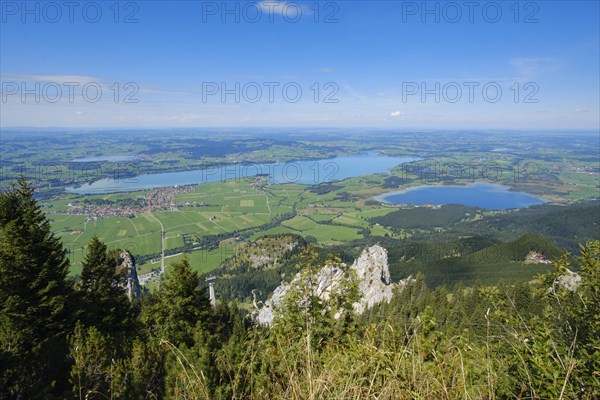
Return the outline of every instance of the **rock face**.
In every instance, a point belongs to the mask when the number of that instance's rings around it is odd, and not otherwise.
[[[551,264],[551,261],[547,259],[543,253],[541,253],[534,251],[530,251],[525,258],[524,263],[527,264]]]
[[[378,244],[364,250],[358,259],[351,265],[350,269],[355,271],[359,292],[359,300],[353,304],[354,311],[359,315],[367,309],[378,303],[390,301],[395,291],[403,288],[405,283],[412,278],[405,279],[399,284],[392,284],[390,276],[387,257],[387,251]],[[328,299],[334,291],[338,290],[345,273],[340,267],[325,265],[316,275],[313,286],[313,294],[322,299]],[[260,324],[271,325],[276,312],[292,285],[297,284],[302,277],[299,272],[290,283],[283,284],[276,288],[271,297],[260,309],[255,302],[256,310],[253,315],[255,320]]]
[[[278,267],[284,260],[288,258],[300,247],[304,247],[304,240],[299,236],[286,234],[269,237],[263,237],[249,243],[244,244],[237,248],[235,254],[231,257],[227,258],[222,264],[223,269],[234,273],[242,269],[250,268],[255,269],[270,269]]]
[[[116,267],[120,270],[125,270],[126,287],[127,291],[127,295],[130,301],[137,300],[140,298],[140,285],[135,265],[135,261],[129,252],[125,250],[121,250],[119,255],[122,262]]]
[[[561,286],[567,290],[573,292],[577,291],[581,283],[581,276],[578,274],[568,269],[566,269],[565,273],[558,278],[554,283],[557,285]]]
[[[361,296],[358,302],[353,305],[355,310],[359,315],[375,304],[380,303],[384,301],[389,302],[393,295],[395,285],[392,285],[391,277],[389,272],[387,252],[383,247],[376,245],[364,250],[360,257],[354,263],[351,268],[355,270],[358,279],[359,289]]]

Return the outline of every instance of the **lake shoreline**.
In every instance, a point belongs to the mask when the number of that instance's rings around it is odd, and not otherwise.
[[[483,181],[477,181],[467,184],[457,184],[447,185],[440,183],[429,185],[423,185],[408,187],[404,189],[390,192],[383,193],[373,197],[373,199],[387,206],[402,205],[404,204],[417,206],[422,205],[431,205],[460,204],[468,206],[474,206],[492,210],[504,210],[514,208],[525,208],[530,206],[548,203],[549,201],[541,197],[526,192],[514,190],[514,188],[496,183],[490,183]],[[440,201],[439,193],[432,192],[438,190],[446,190],[449,200]],[[497,206],[503,200],[508,203],[508,206]],[[455,198],[460,195],[464,196],[462,201]],[[497,201],[490,203],[490,197]],[[419,194],[423,194],[423,198],[419,199]],[[403,197],[405,201],[401,201],[400,197]],[[464,193],[457,193],[462,190]],[[426,199],[429,194],[429,200]]]
[[[389,174],[390,170],[402,164],[423,160],[419,157],[394,157],[376,154],[364,153],[360,155],[318,159],[308,159],[278,163],[244,163],[226,164],[202,169],[154,174],[148,174],[128,177],[124,176],[119,180],[105,178],[78,186],[72,186],[65,188],[67,193],[79,195],[119,193],[148,190],[164,187],[169,187],[187,185],[195,185],[237,179],[251,178],[262,175],[268,175],[271,184],[296,184],[315,185],[343,180],[354,177],[382,173]]]

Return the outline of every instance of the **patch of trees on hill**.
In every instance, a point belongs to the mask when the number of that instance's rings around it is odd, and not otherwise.
[[[384,216],[371,218],[370,222],[398,229],[431,229],[437,227],[448,227],[458,223],[467,218],[471,218],[483,210],[480,208],[454,204],[443,205],[438,208],[422,207],[417,207],[406,209],[401,209],[392,212]]]
[[[425,207],[416,207],[408,209],[399,209],[384,216],[373,218],[369,221],[386,226],[393,230],[412,229],[432,230],[437,227],[442,227],[453,236],[467,236],[472,235],[492,237],[497,240],[514,240],[528,232],[532,232],[546,237],[554,241],[557,246],[573,251],[578,251],[578,244],[587,239],[600,239],[600,202],[595,201],[572,204],[566,206],[556,205],[539,205],[521,209],[498,212],[493,215],[483,215],[483,209],[458,205],[444,205],[436,209]],[[480,214],[480,218],[473,218],[476,214]]]
[[[266,300],[271,292],[285,279],[290,279],[298,270],[298,266],[302,261],[301,254],[308,244],[306,240],[299,235],[289,234],[282,234],[278,235],[268,235],[242,246],[234,255],[223,262],[221,267],[213,273],[219,277],[214,286],[221,297],[240,301],[248,301],[255,296],[257,300],[262,301]],[[259,257],[269,255],[270,262],[259,266],[253,265],[252,257],[257,256]]]
[[[548,205],[540,205],[514,211],[509,213],[486,217],[481,220],[472,222],[464,228],[477,232],[497,232],[516,236],[528,232],[534,232],[552,239],[558,245],[572,251],[577,251],[579,243],[591,238],[600,239],[600,202],[594,201],[575,204],[566,206]]]
[[[312,185],[308,190],[313,193],[320,195],[323,195],[342,188],[340,186],[330,183],[321,183],[316,185]]]
[[[346,259],[355,259],[363,248],[375,244],[379,244],[387,249],[390,274],[394,282],[421,273],[430,287],[461,284],[468,285],[479,283],[493,285],[503,282],[512,283],[531,279],[540,273],[549,272],[553,267],[547,264],[525,265],[525,258],[532,251],[541,254],[548,260],[555,260],[563,252],[551,240],[539,235],[528,233],[513,241],[502,242],[488,236],[477,235],[461,237],[443,235],[437,236],[433,235],[407,239],[399,239],[387,237],[369,237],[333,247],[328,250],[342,255]]]

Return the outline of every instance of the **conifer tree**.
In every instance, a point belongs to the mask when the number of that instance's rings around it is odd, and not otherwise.
[[[124,271],[117,269],[120,262],[119,251],[107,252],[107,246],[94,235],[87,247],[87,252],[82,263],[82,272],[77,286],[81,307],[80,321],[87,327],[94,327],[101,333],[115,337],[128,334],[133,327],[134,311],[126,295]]]
[[[212,310],[206,288],[199,286],[201,278],[197,272],[192,269],[187,258],[184,259],[169,266],[166,279],[159,292],[157,301],[151,305],[146,315],[146,323],[151,326],[152,333],[161,339],[167,340],[176,346],[183,344],[190,348],[193,344],[194,332],[196,327],[210,332],[214,331]]]
[[[67,334],[73,328],[69,315],[73,289],[67,279],[69,264],[61,243],[52,233],[50,223],[34,199],[32,186],[22,178],[15,185],[0,194],[0,398],[50,398],[52,392],[60,393],[66,383],[67,369]]]
[[[110,398],[113,362],[117,356],[111,341],[100,333],[94,326],[86,329],[78,323],[71,338],[71,357],[73,360],[73,364],[70,375],[74,393],[80,399]]]

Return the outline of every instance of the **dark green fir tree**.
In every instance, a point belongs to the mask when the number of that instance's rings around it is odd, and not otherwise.
[[[33,198],[34,188],[22,178],[14,185],[0,194],[0,398],[51,398],[65,390],[68,367],[67,356],[68,352],[67,337],[73,326],[70,307],[72,295],[72,287],[67,279],[69,264],[61,243],[52,233],[49,221]]]
[[[134,309],[126,296],[125,277],[125,271],[117,267],[122,262],[118,251],[107,252],[107,246],[94,235],[87,247],[87,252],[82,263],[82,271],[77,286],[77,290],[81,311],[79,319],[85,327],[95,327],[100,333],[118,338],[130,335],[135,320]]]

